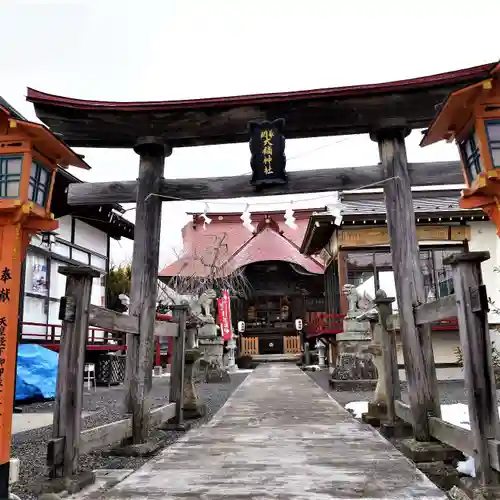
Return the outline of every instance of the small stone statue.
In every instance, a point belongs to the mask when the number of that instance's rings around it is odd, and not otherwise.
[[[358,298],[358,294],[354,285],[350,284],[344,284],[342,292],[347,297],[348,303],[348,310],[347,317],[355,316],[354,312],[355,313],[358,311],[357,306]]]
[[[216,293],[213,289],[209,289],[202,293],[199,299],[199,303],[202,309],[203,315],[206,317],[212,317],[211,311],[211,307],[212,301],[217,297]]]
[[[321,368],[325,366],[325,355],[326,347],[324,343],[322,341],[318,340],[315,346],[318,352],[318,364]]]
[[[208,289],[200,295],[200,297],[195,299],[190,302],[190,307],[192,315],[196,317],[205,324],[209,323],[214,325],[215,321],[211,313],[211,306],[212,302],[216,297],[216,292],[212,289]]]

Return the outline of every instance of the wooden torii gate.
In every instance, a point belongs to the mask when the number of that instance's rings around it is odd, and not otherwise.
[[[80,205],[135,201],[137,205],[132,270],[131,314],[138,317],[140,335],[129,339],[127,379],[132,388],[129,402],[134,423],[134,443],[146,440],[148,425],[147,418],[152,378],[152,360],[162,201],[230,198],[354,189],[372,185],[382,185],[385,191],[387,215],[400,316],[405,364],[408,369],[408,380],[415,437],[420,440],[430,440],[427,415],[440,416],[436,374],[434,369],[430,328],[415,325],[413,307],[426,302],[421,271],[412,202],[411,185],[462,184],[463,179],[458,162],[407,164],[405,138],[412,128],[426,127],[434,117],[436,106],[452,91],[485,78],[493,65],[485,65],[454,72],[406,81],[337,89],[160,103],[107,103],[64,98],[28,89],[28,100],[34,103],[37,116],[74,147],[134,148],[140,158],[138,181],[131,181],[70,185],[68,196],[69,204]],[[327,169],[288,173],[288,183],[256,192],[246,176],[215,178],[169,180],[163,178],[165,160],[175,147],[243,142],[248,140],[248,122],[252,120],[272,119],[285,116],[287,121],[286,134],[288,138],[367,133],[378,143],[381,163],[375,166],[346,169]]]
[[[191,199],[235,198],[254,195],[289,194],[362,188],[367,185],[380,185],[384,187],[392,255],[400,314],[405,363],[409,374],[420,373],[421,377],[408,380],[411,397],[424,394],[427,398],[412,402],[412,408],[419,408],[419,414],[414,416],[416,436],[423,440],[429,439],[427,424],[427,412],[440,417],[439,399],[437,393],[437,380],[434,367],[430,327],[420,327],[420,334],[414,321],[413,305],[426,303],[423,278],[419,265],[419,255],[411,189],[412,185],[425,186],[437,184],[460,184],[463,180],[458,162],[443,162],[408,164],[404,140],[409,131],[401,128],[379,129],[372,137],[379,143],[381,165],[346,169],[325,169],[291,173],[289,184],[256,193],[250,185],[247,177],[238,177],[168,180],[163,178],[164,160],[172,151],[158,138],[143,138],[135,149],[140,157],[138,181],[76,184],[69,187],[68,197],[70,204],[76,205],[109,203],[117,200],[137,203],[132,269],[131,314],[138,316],[140,336],[129,335],[127,355],[127,383],[131,385],[129,406],[135,423],[133,441],[138,442],[147,439],[148,429],[149,393],[151,389],[152,357],[159,251],[161,207],[166,192],[176,194],[176,198]]]

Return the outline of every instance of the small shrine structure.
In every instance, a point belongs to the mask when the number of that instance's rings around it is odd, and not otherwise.
[[[186,293],[193,287],[186,284],[198,281],[206,287],[222,290],[229,289],[231,293],[231,315],[233,330],[237,334],[237,324],[243,320],[246,328],[238,340],[240,355],[250,355],[260,360],[270,356],[296,357],[301,353],[302,340],[295,326],[295,320],[299,318],[307,322],[317,313],[324,312],[324,268],[317,258],[301,255],[299,249],[308,221],[314,210],[295,210],[294,221],[288,225],[285,211],[242,213],[191,213],[192,220],[183,229],[184,251],[179,259],[159,272],[159,279],[180,293]]]

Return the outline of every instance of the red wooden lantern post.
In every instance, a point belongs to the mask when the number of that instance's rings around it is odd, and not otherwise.
[[[459,150],[466,188],[462,192],[460,206],[466,209],[481,208],[496,226],[500,237],[500,63],[490,73],[490,77],[480,82],[456,91],[451,94],[430,126],[421,143],[423,147],[442,140],[455,141]]]
[[[84,168],[89,168],[83,160],[44,126],[26,121],[13,118],[9,111],[0,106],[0,305],[0,499],[8,498],[8,489],[13,407],[15,396],[15,384],[18,331],[18,321],[21,281],[21,267],[31,235],[43,231],[51,231],[58,228],[58,224],[50,210],[51,199],[57,167],[72,165]]]

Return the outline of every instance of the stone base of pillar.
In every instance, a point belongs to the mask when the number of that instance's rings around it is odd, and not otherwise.
[[[201,401],[195,385],[195,371],[197,362],[202,356],[201,352],[195,349],[188,349],[185,354],[184,386],[183,387],[183,415],[185,419],[194,419],[202,417],[205,413],[205,408]]]
[[[388,439],[395,438],[404,438],[409,437],[413,435],[413,430],[412,425],[400,419],[398,419],[394,422],[382,421],[380,424],[379,433],[383,436]]]
[[[423,462],[431,462],[442,461],[446,463],[455,460],[464,460],[464,456],[463,453],[445,444],[436,441],[428,442],[421,442],[411,438],[402,441],[400,445],[400,451],[411,460],[416,463]]]
[[[387,412],[387,405],[383,402],[370,402],[368,405],[368,412],[363,414],[362,415],[362,421],[372,426],[379,427],[382,421],[386,418]]]
[[[337,390],[374,390],[377,384],[377,371],[373,361],[373,354],[369,351],[371,338],[365,334],[361,333],[352,332],[348,334],[349,340],[338,341],[337,348],[337,355],[331,375],[330,383],[331,387]]]
[[[496,485],[486,486],[479,486],[476,478],[466,477],[460,477],[458,484],[451,489],[448,494],[454,500],[494,500],[500,498],[500,487]]]

